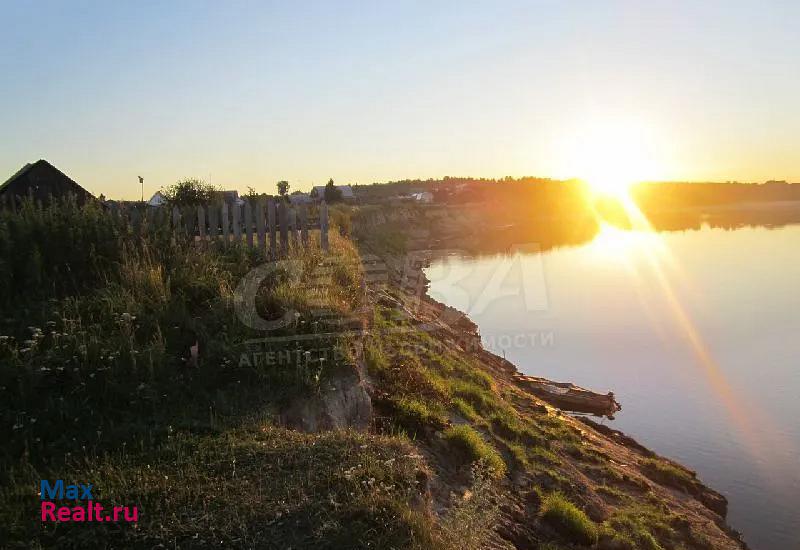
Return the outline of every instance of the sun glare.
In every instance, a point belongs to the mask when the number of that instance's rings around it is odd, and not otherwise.
[[[591,190],[597,195],[617,197],[625,196],[633,184],[649,179],[656,179],[661,172],[661,165],[657,149],[653,144],[651,129],[635,122],[611,119],[589,123],[575,131],[569,145],[569,154],[572,173],[587,183]]]

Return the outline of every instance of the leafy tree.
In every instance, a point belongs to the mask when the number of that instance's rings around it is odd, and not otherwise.
[[[247,192],[244,196],[244,198],[251,201],[255,201],[261,197],[262,195],[254,188],[250,186],[247,187]]]
[[[181,180],[165,189],[162,189],[162,194],[166,199],[169,204],[179,206],[204,204],[210,202],[213,194],[216,190],[214,186],[196,178]]]
[[[290,185],[288,181],[282,180],[278,182],[277,183],[277,187],[279,195],[283,197],[287,195]]]
[[[333,203],[338,202],[342,200],[342,192],[335,187],[334,181],[331,177],[325,187],[324,194],[324,200],[328,203]]]

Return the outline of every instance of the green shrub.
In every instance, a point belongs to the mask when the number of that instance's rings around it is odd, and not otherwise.
[[[458,425],[447,429],[443,435],[444,440],[454,449],[463,464],[483,461],[498,477],[504,475],[506,471],[506,465],[502,458],[495,448],[485,441],[480,434],[473,428],[468,425]]]
[[[555,492],[545,496],[542,502],[540,514],[543,520],[551,526],[561,535],[572,542],[589,546],[598,543],[598,526],[588,518],[584,512],[579,509],[561,493]]]

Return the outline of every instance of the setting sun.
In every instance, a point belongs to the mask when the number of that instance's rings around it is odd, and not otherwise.
[[[572,173],[587,183],[593,192],[599,195],[619,197],[626,194],[631,185],[640,181],[659,178],[663,171],[661,158],[662,154],[655,142],[652,129],[634,121],[626,121],[613,118],[594,121],[576,130],[568,145],[566,155],[569,159]]]

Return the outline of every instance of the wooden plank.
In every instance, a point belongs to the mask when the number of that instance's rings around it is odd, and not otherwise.
[[[229,234],[230,230],[229,221],[229,210],[227,202],[223,202],[221,209],[221,223],[223,242],[224,246],[227,247],[230,241]]]
[[[239,205],[232,203],[231,205],[232,213],[233,233],[234,241],[237,245],[241,244],[242,229],[241,222],[241,210]]]
[[[307,247],[309,243],[308,226],[308,214],[306,206],[301,204],[298,207],[299,222],[301,234],[301,241],[303,246]]]
[[[320,242],[322,250],[326,252],[329,250],[328,231],[328,207],[325,201],[322,201],[320,205]]]
[[[253,215],[251,203],[248,199],[247,201],[246,199],[244,207],[244,226],[247,244],[249,248],[254,248],[253,231]]]
[[[280,256],[285,257],[288,252],[288,219],[286,203],[280,200],[279,205],[278,213],[280,232]]]
[[[256,213],[256,228],[258,236],[258,245],[261,252],[266,255],[267,250],[265,218],[265,201],[260,198],[256,204],[255,215]]]
[[[194,207],[186,206],[182,209],[181,216],[182,220],[185,226],[185,230],[184,237],[188,238],[188,240],[192,241],[194,240],[196,219],[196,210]]]
[[[217,238],[219,231],[219,208],[216,204],[212,204],[208,206],[209,230],[209,235],[212,242],[217,240]]]
[[[276,217],[276,205],[274,200],[270,199],[267,204],[268,222],[268,228],[270,244],[270,257],[273,259],[277,258]]]
[[[297,246],[298,237],[297,228],[297,216],[296,212],[294,208],[289,208],[288,212],[290,241],[292,246]]]
[[[197,210],[198,233],[200,242],[204,244],[206,240],[206,222],[205,207],[202,205],[198,205]]]

